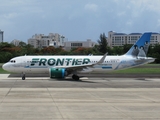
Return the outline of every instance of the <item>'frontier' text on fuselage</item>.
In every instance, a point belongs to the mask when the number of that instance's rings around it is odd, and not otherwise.
[[[70,64],[73,65],[82,65],[87,64],[91,62],[89,58],[80,58],[76,59],[70,58],[61,58],[63,59],[57,58],[58,59],[50,58],[49,59],[43,58],[33,58],[31,62],[31,66],[35,66],[33,65],[38,64],[40,66],[44,66],[48,65],[51,66],[60,66],[58,65],[63,66],[64,65],[69,66]]]

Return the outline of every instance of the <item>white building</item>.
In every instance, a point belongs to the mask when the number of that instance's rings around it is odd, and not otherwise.
[[[3,35],[4,31],[1,31],[0,29],[0,43],[3,42]]]
[[[117,46],[123,46],[125,44],[134,44],[142,35],[142,33],[134,33],[128,34],[122,33],[118,33],[111,31],[109,31],[108,34],[108,39],[107,37],[108,44],[110,47]],[[158,33],[152,33],[150,44],[153,44],[151,45],[158,43],[160,43],[160,34]]]
[[[73,48],[82,47],[89,48],[94,47],[96,43],[91,41],[92,40],[88,39],[85,41],[66,41],[64,46],[65,50],[69,50]]]
[[[14,40],[11,41],[11,45],[12,44],[16,46],[18,46],[21,41],[19,40],[14,39]]]
[[[36,34],[31,37],[33,38],[28,39],[28,44],[32,45],[33,46],[35,47],[33,48],[42,48],[50,46],[59,47],[60,46],[64,46],[64,41],[65,43],[66,39],[64,36],[60,35],[57,33],[49,33],[49,35],[45,36],[47,35],[41,34]]]

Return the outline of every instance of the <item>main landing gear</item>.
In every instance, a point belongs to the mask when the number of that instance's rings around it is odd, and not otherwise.
[[[25,73],[23,73],[22,76],[22,80],[25,80]]]
[[[72,79],[77,80],[79,80],[79,76],[74,74],[72,75]]]

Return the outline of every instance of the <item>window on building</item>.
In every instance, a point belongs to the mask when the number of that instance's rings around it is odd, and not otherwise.
[[[74,47],[81,47],[82,45],[82,43],[71,43],[71,46]]]

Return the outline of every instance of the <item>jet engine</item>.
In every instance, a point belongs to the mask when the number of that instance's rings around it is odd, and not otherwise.
[[[64,78],[66,74],[66,72],[64,68],[50,68],[49,70],[50,78]]]

